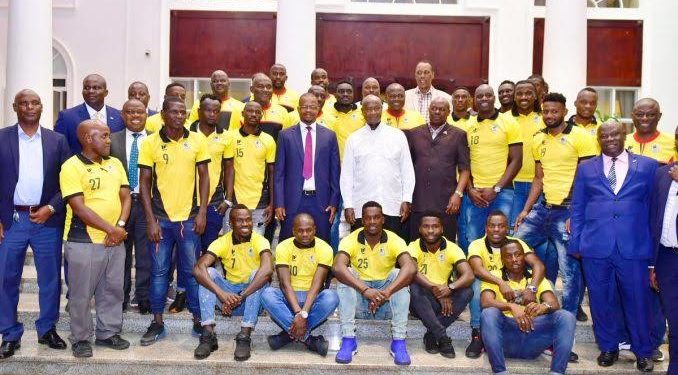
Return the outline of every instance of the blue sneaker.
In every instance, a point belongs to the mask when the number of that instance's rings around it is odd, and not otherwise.
[[[403,339],[394,339],[391,344],[390,353],[393,358],[396,365],[411,365],[411,360],[406,347],[406,341]]]
[[[337,363],[347,364],[351,363],[353,355],[357,354],[357,342],[355,337],[343,337],[340,349],[337,353],[335,359]]]

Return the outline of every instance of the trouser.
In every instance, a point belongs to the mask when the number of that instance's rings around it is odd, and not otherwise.
[[[384,215],[385,222],[383,228],[390,231],[395,233],[407,242],[409,238],[408,228],[406,223],[401,223],[401,216],[392,216]],[[352,232],[358,229],[363,228],[363,223],[361,218],[356,218],[355,223],[351,227],[351,232]]]
[[[61,262],[62,230],[58,227],[49,227],[31,222],[28,212],[19,212],[18,221],[13,222],[9,229],[5,228],[4,237],[0,243],[0,333],[5,341],[19,341],[24,331],[23,324],[17,321],[17,311],[23,267],[28,246],[32,246],[39,289],[39,303],[40,311],[39,316],[35,324],[38,336],[42,336],[56,325],[59,318],[59,311],[61,288]]]
[[[69,339],[72,343],[91,340],[93,331],[90,307],[90,301],[94,296],[96,313],[96,338],[103,340],[120,333],[122,328],[123,276],[124,275],[125,249],[123,244],[112,247],[107,247],[103,244],[79,243],[65,241],[65,256],[69,261],[70,270],[68,275],[70,288],[69,311],[71,333]]]
[[[513,317],[508,317],[495,307],[483,309],[481,316],[482,338],[493,373],[506,374],[505,357],[523,359],[536,359],[546,348],[553,347],[553,353],[550,370],[552,374],[565,374],[568,362],[574,341],[574,335],[576,323],[574,315],[562,309],[548,314],[539,316],[533,320],[534,330],[528,333],[521,332]]]
[[[510,218],[513,202],[514,191],[509,188],[504,188],[489,205],[489,207],[483,208],[475,206],[469,197],[465,195],[462,200],[462,204],[459,217],[459,245],[466,254],[468,247],[471,242],[485,235],[485,229],[487,218],[490,212],[498,209]]]
[[[286,211],[286,219],[281,222],[281,228],[279,237],[279,241],[282,241],[293,236],[292,230],[295,216],[300,213],[305,213],[311,215],[315,221],[316,229],[316,236],[329,243],[330,239],[331,224],[329,221],[330,213],[325,211],[327,207],[322,207],[318,202],[317,195],[313,194],[314,195],[302,195],[298,209],[295,211]]]
[[[217,210],[218,205],[212,205],[207,207],[206,223],[205,230],[201,237],[201,254],[207,251],[210,244],[218,238],[223,226],[225,215],[221,215]]]
[[[414,282],[410,286],[410,311],[421,320],[422,324],[427,328],[427,332],[431,333],[436,340],[446,336],[446,330],[458,317],[464,310],[471,299],[473,291],[470,287],[453,290],[451,297],[453,309],[451,316],[443,316],[441,312],[442,308],[438,300],[433,295],[431,291]]]
[[[667,374],[678,374],[678,288],[675,286],[678,285],[678,253],[672,249],[666,248],[660,245],[656,263],[655,270],[660,289],[660,295],[669,325],[669,332],[668,336],[669,342],[669,353],[670,361]]]
[[[241,327],[245,327],[254,328],[258,320],[259,313],[261,312],[261,293],[267,284],[247,297],[236,309],[232,310],[231,316],[243,316],[241,324]],[[222,303],[213,292],[201,285],[199,287],[199,299],[202,322],[203,326],[216,324],[215,313],[215,309],[217,306],[221,307]],[[248,282],[239,284],[233,283],[226,279],[214,268],[210,267],[208,272],[212,280],[217,284],[219,288],[229,293],[236,294],[246,289],[254,278],[256,270],[251,273]]]
[[[550,244],[556,249],[558,254],[559,270],[563,283],[562,308],[576,315],[584,288],[580,262],[567,254],[567,247],[569,235],[566,229],[566,222],[569,218],[569,210],[565,208],[548,208],[543,204],[537,204],[532,209],[514,235],[521,239],[528,245],[534,249],[546,243]]]
[[[457,214],[451,215],[444,212],[445,211],[436,212],[440,215],[443,227],[443,233],[444,237],[450,241],[457,242]],[[424,212],[412,212],[411,216],[409,220],[410,234],[410,239],[415,239],[420,237],[419,229]]]
[[[169,282],[169,271],[173,249],[176,245],[178,277],[184,277],[187,296],[187,303],[189,311],[195,316],[199,315],[198,292],[198,284],[192,274],[196,261],[197,252],[200,247],[200,238],[194,231],[194,219],[190,218],[188,220],[177,222],[172,222],[168,220],[158,220],[161,230],[161,240],[157,243],[148,242],[148,246],[152,257],[152,264],[150,298],[151,310],[153,314],[161,314],[164,310]]]
[[[590,306],[593,323],[593,329],[600,351],[617,351],[619,342],[623,339],[620,335],[625,326],[630,335],[631,349],[638,358],[648,358],[652,356],[653,347],[650,332],[650,291],[647,286],[649,277],[647,260],[637,260],[623,259],[617,248],[609,257],[603,259],[583,258],[583,266],[590,298]],[[624,320],[619,317],[618,311],[623,311]]]
[[[132,204],[129,218],[126,227],[128,234],[127,238],[124,243],[126,252],[124,274],[124,303],[129,302],[132,282],[131,271],[133,262],[135,267],[135,288],[134,292],[137,302],[149,301],[150,276],[151,272],[151,256],[148,249],[147,238],[147,225],[141,202],[137,197],[132,199]]]
[[[361,319],[385,320],[390,319],[393,339],[405,339],[406,335],[409,305],[410,303],[410,292],[407,287],[403,288],[391,295],[390,300],[384,304],[373,314],[368,311],[368,307],[369,301],[363,297],[353,288],[342,283],[337,283],[337,292],[339,299],[340,324],[342,333],[342,337],[355,337],[356,332],[355,323],[356,316]],[[369,281],[364,281],[366,285],[372,288],[383,290],[393,282],[397,277],[399,269],[394,269],[385,280]]]
[[[290,305],[280,288],[269,287],[263,290],[261,297],[261,302],[263,306],[277,325],[285,332],[289,332],[293,322],[295,315]],[[337,307],[339,303],[337,292],[331,289],[323,289],[316,297],[308,312],[306,337],[302,339],[306,339],[314,329],[321,325],[334,311]],[[303,307],[307,298],[307,291],[295,291],[299,305]]]

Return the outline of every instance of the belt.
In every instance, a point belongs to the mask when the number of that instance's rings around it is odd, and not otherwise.
[[[661,244],[660,245],[661,247],[667,250],[678,253],[678,247],[668,247]]]
[[[302,190],[302,195],[305,196],[312,196],[316,194],[316,191],[314,190]]]
[[[14,208],[15,211],[20,212],[30,212],[39,207],[40,206],[31,206],[19,205],[15,205]]]
[[[543,205],[548,209],[569,209],[569,205],[561,205],[551,204],[544,202]]]
[[[140,194],[138,193],[131,193],[131,197],[133,200],[137,200],[140,199]]]

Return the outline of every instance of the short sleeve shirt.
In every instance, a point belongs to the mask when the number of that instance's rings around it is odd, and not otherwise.
[[[296,291],[309,291],[316,271],[318,267],[324,267],[328,269],[332,268],[333,258],[333,250],[330,245],[321,239],[316,237],[314,243],[311,247],[305,248],[298,246],[293,238],[286,239],[278,244],[275,249],[276,267],[285,266],[289,268],[292,288]]]
[[[407,110],[403,110],[401,114],[396,114],[387,109],[382,112],[382,122],[388,125],[399,129],[406,130],[425,124],[426,120],[421,115],[418,111]]]
[[[224,155],[224,159],[233,159],[234,173],[234,188],[235,200],[239,203],[246,205],[250,209],[263,208],[269,203],[270,199],[268,195],[267,178],[267,165],[275,162],[276,146],[275,142],[270,135],[261,131],[254,134],[247,134],[242,128],[232,132],[232,140]]]
[[[275,141],[280,130],[290,127],[299,122],[295,112],[288,113],[287,109],[280,105],[272,103],[269,103],[269,105],[262,108],[263,110],[263,115],[260,124],[262,131],[272,136]],[[229,130],[233,131],[238,130],[242,127],[243,120],[242,111],[233,113],[230,120]]]
[[[468,258],[469,260],[474,257],[478,257],[481,259],[483,267],[489,271],[501,270],[503,266],[499,249],[494,250],[490,245],[486,236],[484,236],[470,243],[468,250]],[[532,250],[523,240],[509,236],[507,236],[507,240],[517,240],[521,245],[525,254],[532,253]]]
[[[236,284],[240,284],[248,282],[252,273],[259,269],[260,265],[260,254],[264,252],[270,252],[270,244],[268,240],[255,232],[252,233],[250,239],[245,242],[241,242],[235,237],[232,231],[220,237],[210,244],[207,251],[221,260],[226,279],[230,282]]]
[[[491,118],[484,119],[479,116],[473,118],[467,130],[468,144],[470,149],[471,171],[475,187],[483,188],[492,187],[500,180],[506,169],[509,153],[509,146],[519,144],[523,142],[518,124],[511,114],[501,114],[497,111]]]
[[[349,256],[351,265],[358,274],[359,278],[364,281],[374,281],[385,280],[395,267],[398,258],[403,254],[408,252],[407,243],[394,233],[387,230],[383,230],[380,242],[373,249],[367,242],[362,228],[353,232],[340,241],[339,252],[343,253]]]
[[[532,151],[532,147],[533,139],[538,132],[545,127],[540,114],[536,112],[532,112],[527,115],[518,114],[520,115],[514,117],[518,123],[523,141],[522,167],[514,179],[514,181],[523,182],[532,182],[535,175],[535,162]]]
[[[496,301],[506,302],[500,290],[499,286],[493,283],[481,282],[481,293],[487,290],[494,292]],[[536,297],[537,303],[542,303],[542,294],[548,291],[553,292],[551,284],[547,279],[543,279],[537,289]],[[524,290],[531,281],[531,278],[524,278],[518,282],[511,280],[507,280],[509,287],[514,290]],[[502,274],[501,270],[491,272],[495,276],[502,279]],[[505,316],[514,317],[510,310],[509,310],[503,312]]]
[[[652,158],[662,164],[667,164],[673,161],[676,154],[675,141],[674,137],[668,135],[668,134],[657,132],[657,134],[644,142],[637,138],[635,133],[627,135],[625,145],[626,149],[635,154]]]
[[[233,136],[232,132],[225,131],[218,129],[206,136],[211,162],[208,164],[209,178],[210,183],[208,197],[210,197],[210,205],[217,205],[225,200],[223,182],[223,160],[227,149],[230,145]],[[191,131],[204,136],[200,131],[196,123],[191,125]],[[198,182],[196,179],[196,191],[198,191]],[[198,204],[200,203],[198,195]]]
[[[419,271],[424,276],[431,282],[438,285],[448,285],[452,277],[455,266],[462,262],[466,262],[466,258],[462,250],[453,242],[443,239],[441,246],[435,253],[428,252],[422,239],[418,239],[409,243],[409,252],[417,260]]]

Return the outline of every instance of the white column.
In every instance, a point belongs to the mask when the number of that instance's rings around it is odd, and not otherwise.
[[[53,127],[52,111],[53,105],[52,81],[53,77],[52,58],[52,0],[9,0],[8,19],[7,63],[6,70],[5,122],[2,126],[14,123],[17,119],[12,107],[15,94],[22,89],[31,89],[37,92],[42,101],[43,107],[41,125],[51,128]]]
[[[586,86],[587,54],[587,5],[586,0],[565,1],[561,0],[546,0],[546,5],[543,58],[543,76],[549,85],[550,91],[563,93],[567,99],[567,105],[571,115],[574,111],[574,101],[579,90]]]
[[[301,93],[306,91],[310,84],[310,73],[315,68],[316,54],[316,0],[279,0],[276,25],[276,62],[285,65],[288,75],[287,86]]]

